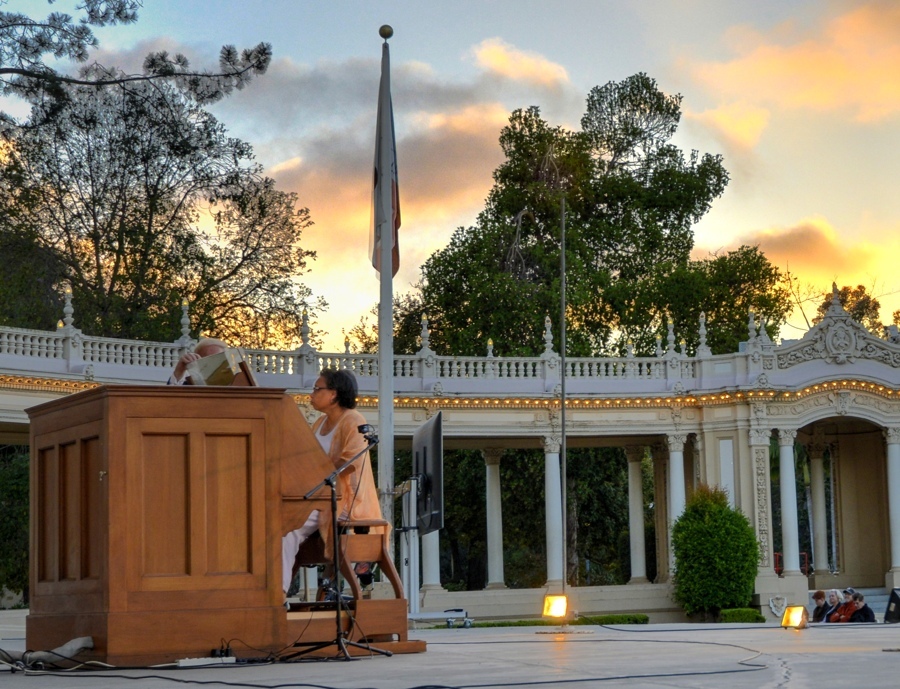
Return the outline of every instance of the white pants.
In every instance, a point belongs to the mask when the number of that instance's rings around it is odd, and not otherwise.
[[[282,537],[283,590],[286,594],[291,584],[293,567],[297,554],[302,543],[310,537],[319,527],[320,510],[313,510],[308,519],[301,528],[294,530]]]

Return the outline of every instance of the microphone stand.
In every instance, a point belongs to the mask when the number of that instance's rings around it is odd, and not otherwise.
[[[329,475],[304,495],[304,499],[309,499],[323,487],[328,486],[330,490],[331,508],[331,523],[333,538],[332,567],[334,571],[330,592],[334,595],[336,635],[334,641],[305,644],[300,643],[296,646],[310,646],[308,649],[286,657],[285,660],[289,660],[297,656],[301,656],[335,644],[338,649],[338,657],[344,660],[354,660],[347,647],[358,648],[390,657],[392,652],[349,640],[343,628],[341,616],[345,604],[340,585],[340,532],[338,522],[337,499],[337,479],[344,471],[378,444],[379,440],[372,427],[367,424],[359,427],[359,432],[363,434],[368,445],[348,461]],[[347,613],[350,614],[349,606],[346,606]]]

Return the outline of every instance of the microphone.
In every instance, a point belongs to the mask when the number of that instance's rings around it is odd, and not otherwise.
[[[363,424],[358,427],[358,432],[361,433],[368,442],[374,444],[378,442],[377,430],[373,425],[369,424]]]

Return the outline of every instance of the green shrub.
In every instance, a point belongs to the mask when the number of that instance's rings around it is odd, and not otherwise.
[[[581,616],[567,623],[574,625],[614,625],[637,624],[649,624],[649,617],[645,614],[608,614],[595,616]],[[560,626],[561,621],[552,619],[534,619],[530,620],[507,620],[474,622],[472,626],[481,628],[498,627],[550,626]],[[447,617],[453,617],[449,613]]]
[[[672,543],[675,559],[674,588],[675,599],[688,615],[717,618],[721,609],[747,607],[750,602],[758,569],[759,549],[752,526],[744,515],[730,506],[726,491],[701,484],[687,502],[684,512],[674,523],[672,531]]]
[[[28,599],[29,526],[28,522],[29,510],[29,456],[27,447],[3,446],[0,450],[0,541],[3,545],[0,549],[0,589],[5,588],[17,593],[22,591],[26,603]]]
[[[645,614],[605,614],[607,615],[587,616],[582,616],[576,619],[572,624],[587,625],[615,625],[638,624],[649,624],[649,617]]]
[[[732,609],[724,609],[720,611],[719,621],[723,623],[765,623],[765,618],[756,608],[736,608]]]

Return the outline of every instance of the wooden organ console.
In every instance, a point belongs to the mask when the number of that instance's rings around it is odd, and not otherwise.
[[[31,452],[31,514],[30,613],[26,620],[26,645],[32,649],[51,649],[77,637],[92,636],[95,649],[78,656],[117,665],[146,665],[204,656],[225,644],[239,657],[291,651],[294,645],[328,641],[337,637],[336,609],[322,605],[287,613],[281,586],[281,536],[303,524],[314,508],[322,511],[323,523],[330,523],[330,492],[326,486],[309,499],[303,497],[334,469],[293,400],[280,389],[191,386],[124,386],[99,387],[29,409]],[[350,532],[341,540],[354,599],[341,618],[345,638],[394,652],[424,652],[425,643],[407,639],[407,602],[382,535],[356,536]],[[352,575],[350,558],[378,562],[393,586],[393,599],[364,599]]]

